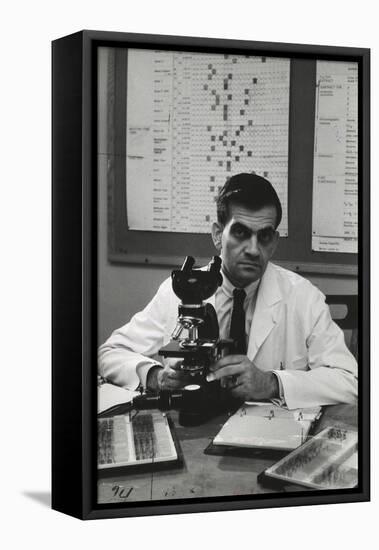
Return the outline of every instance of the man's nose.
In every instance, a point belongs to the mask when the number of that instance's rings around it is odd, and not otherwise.
[[[253,234],[252,234],[246,243],[245,252],[248,253],[253,256],[258,256],[259,254],[258,242],[257,235]]]

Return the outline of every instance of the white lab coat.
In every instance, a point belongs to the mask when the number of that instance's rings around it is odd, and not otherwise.
[[[323,294],[307,280],[290,271],[269,263],[260,283],[248,343],[247,356],[259,368],[265,371],[275,371],[281,381],[287,408],[307,407],[330,404],[355,402],[357,395],[357,363],[345,344],[343,332],[332,320]],[[170,278],[163,282],[155,296],[143,311],[136,314],[129,323],[115,331],[99,350],[99,369],[101,376],[116,384],[133,390],[138,386],[142,372],[146,373],[152,364],[164,363],[164,359],[157,355],[159,349],[169,341],[177,320],[179,299],[173,293]],[[214,305],[214,296],[207,301]]]

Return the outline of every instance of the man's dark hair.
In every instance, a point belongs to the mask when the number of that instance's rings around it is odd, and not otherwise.
[[[282,217],[282,209],[280,201],[274,188],[270,182],[264,178],[258,175],[250,173],[243,173],[232,176],[228,179],[220,191],[217,200],[217,221],[223,225],[227,223],[229,213],[228,208],[231,203],[238,204],[255,211],[267,206],[275,206],[277,215],[276,218],[276,229],[279,225]]]

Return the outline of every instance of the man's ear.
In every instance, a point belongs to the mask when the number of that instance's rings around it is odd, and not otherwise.
[[[223,225],[218,222],[214,222],[212,226],[212,237],[214,245],[218,252],[220,253],[222,248],[222,241]]]

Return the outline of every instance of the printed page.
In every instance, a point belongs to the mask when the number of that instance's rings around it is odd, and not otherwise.
[[[312,249],[317,251],[357,253],[358,223],[357,215],[358,205],[358,63],[317,61],[316,91],[315,136],[313,190],[312,241]]]

